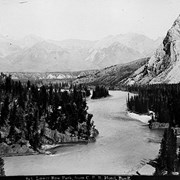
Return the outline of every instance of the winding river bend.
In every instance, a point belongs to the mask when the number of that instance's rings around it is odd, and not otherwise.
[[[8,157],[4,157],[5,165],[5,171],[6,175],[44,175],[67,174],[135,174],[135,171],[139,169],[145,161],[155,157],[158,153],[160,144],[156,142],[162,138],[162,131],[156,130],[151,130],[141,122],[130,118],[126,112],[126,102],[127,92],[117,91],[110,91],[111,96],[107,98],[95,100],[88,99],[87,103],[89,107],[89,112],[93,114],[93,119],[95,122],[96,126],[100,133],[95,143],[90,143],[87,145],[78,145],[66,147],[60,147],[55,149],[56,153],[52,155],[43,155]]]

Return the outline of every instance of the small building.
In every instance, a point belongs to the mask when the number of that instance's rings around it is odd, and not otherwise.
[[[176,136],[180,136],[180,128],[178,127],[173,128],[175,129]]]

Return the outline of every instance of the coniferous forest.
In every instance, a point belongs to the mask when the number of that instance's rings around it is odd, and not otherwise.
[[[180,160],[178,156],[180,155],[180,153],[177,154],[176,136],[173,129],[171,128],[167,128],[169,129],[165,129],[159,152],[159,155],[157,159],[156,160],[157,163],[155,175],[163,175],[166,171],[167,173],[168,174],[172,174],[172,172],[177,171],[180,164]]]
[[[99,86],[97,85],[93,91],[91,99],[96,99],[109,96],[109,92],[107,88],[103,86]]]
[[[14,147],[15,144],[20,149],[28,147],[27,152],[37,151],[45,144],[52,144],[70,141],[67,136],[75,141],[81,140],[88,141],[92,136],[93,130],[96,130],[92,120],[91,120],[93,115],[87,112],[88,108],[86,104],[86,96],[89,96],[90,91],[84,86],[69,85],[68,90],[63,89],[62,84],[51,84],[41,85],[27,81],[26,83],[22,83],[19,81],[12,81],[11,76],[7,76],[1,73],[0,78],[0,147],[0,154],[15,153],[10,149],[9,151],[8,147]]]
[[[4,162],[2,158],[0,158],[0,176],[4,176],[5,174],[4,169],[3,165],[4,167]]]
[[[147,113],[151,110],[155,113],[155,117],[151,121],[157,120],[155,121],[162,123],[169,123],[169,128],[165,129],[163,139],[162,139],[158,157],[155,160],[155,164],[156,170],[155,175],[160,175],[171,174],[179,169],[180,165],[180,152],[177,153],[177,149],[180,149],[177,145],[176,128],[180,126],[180,84],[155,84],[157,85],[135,86],[130,86],[126,87],[128,91],[136,94],[131,96],[128,93],[127,106],[128,110],[136,113],[143,114]]]
[[[151,111],[155,112],[157,122],[168,123],[169,123],[173,126],[178,125],[176,126],[180,126],[180,118],[179,120],[180,114],[180,84],[160,84],[156,85],[138,86],[131,86],[127,87],[128,92],[133,92],[137,93],[136,95],[132,96],[128,96],[127,102],[127,106],[128,110],[136,113],[143,114],[148,113],[150,109]]]

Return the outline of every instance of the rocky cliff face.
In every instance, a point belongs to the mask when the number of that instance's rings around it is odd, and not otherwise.
[[[159,47],[155,52],[146,65],[143,66],[135,72],[134,73],[131,77],[127,79],[126,83],[128,84],[132,84],[136,83],[140,84],[151,83],[149,84],[162,83],[179,83],[180,81],[180,14],[177,19],[175,21],[172,26],[168,31],[167,34],[162,43]]]

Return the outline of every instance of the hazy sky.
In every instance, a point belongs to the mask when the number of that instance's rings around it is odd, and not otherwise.
[[[102,38],[108,35],[124,34],[129,32],[140,33],[155,39],[160,36],[165,36],[166,32],[171,26],[173,22],[180,13],[180,0],[0,0],[0,34],[15,38],[19,38],[29,34],[34,34],[44,38],[57,40],[73,38],[94,40]]]

